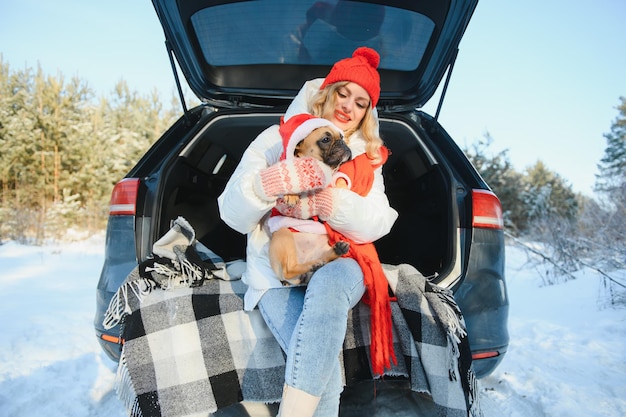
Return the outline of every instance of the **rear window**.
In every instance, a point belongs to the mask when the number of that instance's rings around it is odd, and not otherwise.
[[[392,7],[340,0],[328,1],[262,0],[220,5],[201,10],[192,15],[191,22],[205,60],[211,66],[223,66],[261,64],[331,65],[338,60],[349,56],[358,46],[368,46],[378,51],[381,56],[380,69],[412,71],[418,67],[434,30],[434,23],[427,17],[418,13]]]

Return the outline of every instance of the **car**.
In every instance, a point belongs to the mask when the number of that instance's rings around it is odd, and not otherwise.
[[[189,109],[183,104],[183,114],[153,145],[113,189],[108,220],[104,262],[97,288],[95,332],[104,351],[115,361],[119,360],[121,340],[118,327],[105,331],[102,321],[110,300],[134,266],[150,257],[153,243],[169,230],[171,222],[181,216],[193,224],[199,241],[228,261],[245,258],[245,237],[227,226],[220,218],[217,199],[250,142],[269,125],[276,124],[305,81],[324,76],[336,60],[350,56],[357,46],[369,46],[380,52],[381,95],[377,106],[381,136],[391,153],[383,171],[388,199],[400,216],[389,234],[374,243],[383,264],[409,263],[439,286],[452,290],[466,322],[475,373],[479,378],[491,374],[504,357],[509,343],[507,324],[509,303],[504,273],[505,249],[501,203],[435,116],[421,110],[444,81],[444,94],[458,51],[458,45],[476,7],[477,0],[397,1],[297,1],[284,0],[230,1],[153,0],[183,102],[179,71],[202,104]]]

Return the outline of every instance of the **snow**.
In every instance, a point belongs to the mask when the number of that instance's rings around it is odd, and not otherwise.
[[[2,415],[14,417],[35,416],[62,417],[81,416],[124,417],[126,413],[114,390],[115,364],[102,353],[95,337],[92,323],[95,305],[95,289],[103,259],[104,238],[100,236],[84,241],[35,247],[9,242],[0,246],[0,314],[2,318],[0,345],[0,407]],[[601,416],[622,417],[626,412],[626,308],[611,306],[600,276],[591,270],[578,271],[576,279],[545,287],[541,278],[543,271],[528,264],[525,252],[507,245],[507,280],[511,306],[509,325],[511,341],[507,355],[493,374],[480,380],[481,398],[485,417]],[[619,278],[626,282],[626,271],[618,271]]]

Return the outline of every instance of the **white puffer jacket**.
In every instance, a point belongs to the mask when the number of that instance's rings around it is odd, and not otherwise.
[[[218,200],[220,215],[224,222],[235,230],[247,235],[246,268],[242,278],[248,287],[244,300],[244,308],[249,311],[254,308],[265,291],[270,288],[280,288],[281,284],[271,268],[268,256],[269,237],[263,225],[274,203],[270,203],[258,197],[254,190],[255,178],[261,170],[279,161],[284,146],[276,124],[261,133],[249,146]],[[347,189],[333,189],[333,213],[328,222],[331,227],[358,243],[372,242],[388,234],[398,215],[390,206],[384,191],[382,168],[377,168],[374,183],[369,195],[363,197]],[[307,111],[309,99],[319,88],[323,79],[318,79],[306,83],[287,111],[285,118]],[[349,137],[348,143],[354,157],[365,152],[365,141],[358,132]]]

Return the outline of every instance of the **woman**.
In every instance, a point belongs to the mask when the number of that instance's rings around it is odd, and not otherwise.
[[[279,413],[282,417],[337,416],[342,385],[339,357],[346,331],[348,313],[366,293],[363,270],[353,258],[340,258],[315,271],[307,286],[283,287],[272,272],[267,253],[269,238],[263,225],[272,208],[285,208],[280,197],[289,191],[303,194],[298,204],[307,207],[307,216],[317,216],[331,228],[357,244],[368,244],[387,234],[397,218],[397,212],[390,207],[384,189],[381,165],[387,156],[378,133],[378,123],[375,109],[380,93],[380,79],[377,70],[380,56],[370,48],[358,48],[351,57],[337,62],[324,80],[314,80],[306,83],[286,113],[285,119],[305,111],[327,119],[344,131],[346,141],[354,157],[365,153],[372,164],[374,176],[370,191],[365,196],[350,190],[326,187],[331,180],[321,167],[317,170],[303,169],[298,158],[280,161],[283,146],[278,125],[269,127],[252,142],[218,200],[222,219],[231,227],[248,236],[246,270],[242,278],[248,287],[244,300],[244,309],[251,310],[258,304],[262,316],[287,355],[285,382]],[[295,176],[305,180],[296,184],[292,180]],[[368,294],[374,290],[368,285]]]

